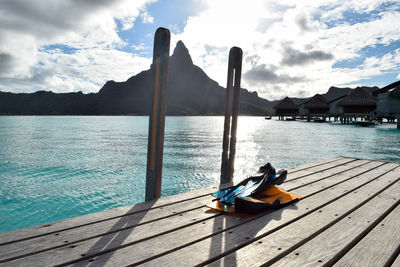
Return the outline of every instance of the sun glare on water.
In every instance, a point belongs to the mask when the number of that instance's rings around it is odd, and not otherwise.
[[[260,121],[260,117],[239,117],[238,123],[237,138],[236,154],[235,163],[235,170],[234,177],[235,181],[240,180],[254,173],[258,170],[258,167],[266,163],[260,161],[260,154],[264,154],[261,147],[258,143],[258,134],[261,129]]]

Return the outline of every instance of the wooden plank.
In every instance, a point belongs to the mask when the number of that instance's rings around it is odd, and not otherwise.
[[[339,160],[345,157],[340,156],[338,157],[326,159],[321,160],[304,164],[298,166],[294,166],[290,168],[292,174],[298,171],[303,170],[314,167],[315,166],[321,165],[332,162]]]
[[[287,183],[280,185],[280,187],[290,192],[299,192],[298,189],[301,189],[302,194],[300,194],[303,198],[307,195],[311,195],[319,192],[336,184],[344,183],[348,183],[351,179],[357,179],[361,176],[365,174],[373,177],[377,174],[383,173],[393,168],[393,165],[388,165],[384,163],[376,162],[370,162],[360,166],[354,169],[351,164],[347,170],[338,169],[339,173],[335,175],[328,174],[328,175],[323,175],[323,171],[319,177],[318,173],[311,175],[298,180],[293,180]],[[343,191],[346,192],[347,188]]]
[[[386,262],[396,250],[400,243],[400,207],[398,207],[385,218],[364,238],[338,261],[334,264],[337,266],[379,266],[384,266]],[[397,201],[397,198],[393,199]]]
[[[145,259],[162,255],[168,253],[163,257],[157,258],[148,264],[165,264],[192,265],[203,261],[209,258],[211,252],[213,257],[231,249],[238,245],[249,241],[246,237],[254,238],[272,229],[279,228],[283,224],[300,217],[323,204],[343,195],[343,187],[350,189],[361,185],[374,177],[379,176],[397,166],[397,164],[386,164],[373,170],[369,173],[358,177],[358,179],[344,179],[342,184],[328,188],[320,189],[320,184],[336,183],[338,179],[331,179],[319,181],[317,186],[310,185],[299,189],[294,193],[312,192],[311,186],[314,188],[314,193],[319,192],[310,197],[306,198],[293,207],[280,210],[261,216],[252,219],[238,220],[234,217],[226,216],[222,216],[205,221],[205,224],[196,224],[188,228],[183,228],[177,231],[159,236],[157,238],[130,245],[100,256],[88,260],[94,260],[96,264],[119,265],[124,265],[139,262],[141,258]],[[52,251],[52,257],[61,260],[66,251],[61,249]],[[237,240],[221,243],[227,237],[231,238],[236,236]],[[242,230],[247,231],[247,235],[243,236],[239,234]],[[24,259],[32,263],[33,258],[29,257]],[[88,259],[85,259],[81,264],[86,264]],[[18,261],[8,263],[13,265],[18,263]],[[182,249],[175,252],[173,250],[178,248]],[[371,185],[365,185],[370,189]],[[82,247],[80,251],[86,251]]]
[[[370,158],[362,158],[354,157],[340,156],[343,158],[361,159],[375,161],[379,162],[392,163],[399,163],[399,161],[393,160],[385,160]]]
[[[179,203],[175,205],[171,205],[166,208],[161,207],[157,209],[152,209],[142,212],[134,213],[128,216],[112,219],[95,224],[84,225],[79,228],[68,229],[59,231],[50,235],[45,235],[9,244],[5,247],[0,247],[0,259],[4,260],[46,251],[55,247],[66,246],[91,238],[99,237],[102,235],[110,234],[119,230],[132,228],[138,225],[168,216],[174,216],[195,208],[202,208],[210,199],[209,195],[197,198],[188,201]],[[355,167],[368,163],[368,161],[362,160],[358,160],[340,166],[334,169],[338,172],[349,171],[348,175],[352,175],[355,173],[360,173],[363,169],[359,168],[355,169]],[[383,164],[373,162],[364,167],[365,170]],[[289,182],[292,188],[295,186],[300,186],[300,180],[296,179],[296,181]],[[316,178],[311,175],[306,182],[308,183]],[[324,169],[323,171],[312,175],[324,175]],[[328,175],[330,175],[333,169],[329,169]],[[289,180],[291,176],[289,172],[288,176]],[[301,180],[304,180],[308,177],[306,176]]]
[[[394,205],[396,205],[393,212],[398,213],[391,219],[398,219],[400,209],[398,200],[392,197],[400,191],[400,181],[398,183],[347,216],[320,234],[278,261],[274,266],[286,266],[297,265],[301,266],[312,265],[321,266],[326,264],[330,266],[336,262],[335,257],[339,256],[345,248],[354,244],[358,237],[362,238],[362,232],[378,223],[377,232],[381,233],[386,230],[385,224],[380,222],[380,216]],[[373,245],[368,251],[368,247],[359,247],[363,244],[357,244],[356,248],[358,247],[363,252],[367,251],[372,252],[374,251],[379,253],[363,253],[355,255],[357,265],[362,266],[382,266],[394,251],[399,243],[400,239],[400,235],[395,235],[396,232],[391,232],[385,236],[389,238],[382,243],[375,240],[367,245]],[[385,251],[385,243],[390,243],[388,244],[390,250],[385,253],[381,253]],[[400,221],[398,221],[391,226],[400,227]],[[398,228],[398,233],[400,233],[400,228]]]
[[[301,178],[308,175],[324,170],[326,171],[327,170],[336,168],[344,164],[355,161],[358,159],[344,158],[343,158],[336,161],[330,162],[322,165],[318,165],[310,168],[304,169],[294,173],[294,175],[292,172],[292,176],[291,179],[296,179]]]
[[[281,186],[286,189],[301,186],[305,186],[310,183],[313,183],[318,180],[327,179],[331,177],[342,173],[346,173],[352,175],[356,173],[360,173],[364,171],[368,171],[371,169],[384,164],[384,163],[372,161],[372,162],[365,160],[359,160],[353,161],[336,167],[332,169],[328,168],[327,170],[322,170],[318,172],[314,173],[310,173],[310,174],[302,177],[293,179],[289,173],[288,178]]]
[[[142,212],[149,210],[172,205],[197,198],[205,196],[210,194],[219,188],[223,188],[231,184],[226,185],[214,186],[198,190],[187,192],[181,194],[165,197],[159,199],[122,207],[112,209],[59,221],[40,225],[0,234],[0,246],[13,242],[49,234],[55,234],[60,231],[86,226],[97,223],[101,223],[106,220],[111,220],[132,214]],[[292,170],[298,171],[304,169],[309,169],[316,166],[320,166],[326,163],[331,163],[343,159],[343,157],[337,157],[307,164],[300,166],[288,169],[289,174],[288,178],[290,179]]]
[[[312,234],[316,234],[335,220],[339,219],[347,213],[372,197],[374,193],[378,192],[383,189],[386,190],[380,194],[380,199],[393,199],[393,195],[396,195],[400,188],[400,183],[393,180],[400,178],[399,167],[396,170],[386,174],[351,193],[320,209],[316,210],[308,216],[287,226],[280,230],[270,233],[246,246],[210,264],[212,266],[219,266],[223,264],[235,264],[238,266],[244,266],[263,263],[270,264],[274,263],[272,259],[278,259],[285,251],[293,249],[294,245],[299,245],[306,241]],[[378,202],[368,202],[366,203],[374,204]],[[323,244],[330,243],[325,240]],[[228,239],[227,242],[235,242]],[[314,264],[318,263],[318,260],[312,263]],[[303,203],[299,202],[298,206]],[[388,189],[384,188],[390,186]]]
[[[294,209],[287,208],[279,210],[235,228],[221,233],[212,237],[182,248],[181,250],[170,253],[146,263],[146,264],[153,265],[161,264],[166,265],[187,265],[200,264],[213,256],[208,253],[211,251],[219,251],[219,255],[233,251],[240,247],[245,246],[241,249],[243,260],[239,262],[244,265],[255,265],[263,261],[252,261],[246,257],[251,257],[253,249],[258,250],[255,254],[258,254],[279,253],[278,248],[275,244],[264,241],[260,241],[267,245],[261,247],[271,249],[271,251],[260,251],[258,242],[257,241],[265,235],[269,235],[275,232],[281,232],[280,229],[284,226],[284,231],[292,225],[299,232],[300,236],[306,234],[302,229],[297,222],[303,220],[313,214],[317,213],[321,206],[328,205],[323,208],[335,206],[330,202],[341,196],[340,201],[344,203],[342,208],[355,204],[348,191],[343,194],[343,188],[352,189],[357,188],[367,181],[372,181],[356,191],[363,191],[365,195],[378,186],[375,180],[371,180],[374,176],[383,178],[385,180],[392,179],[393,173],[390,172],[383,176],[380,176],[385,172],[399,165],[389,165],[387,164],[373,171],[369,175],[365,174],[355,179],[348,180],[343,183],[328,189],[326,188],[321,192],[311,197],[306,198],[297,203]],[[229,254],[223,261],[217,261],[216,265],[223,264],[230,266],[238,263],[235,257],[238,251]],[[312,226],[314,222],[308,222],[308,226]],[[255,239],[256,243],[250,243]],[[308,189],[311,185],[303,188]],[[189,258],[184,255],[191,255]],[[327,182],[325,180],[320,182]]]

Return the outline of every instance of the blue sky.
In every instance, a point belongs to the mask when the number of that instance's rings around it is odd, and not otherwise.
[[[200,67],[213,79],[225,87],[226,80],[227,55],[231,46],[240,46],[244,52],[242,79],[242,86],[268,99],[278,99],[287,95],[303,97],[326,92],[330,86],[384,86],[400,79],[400,5],[398,1],[353,0],[341,1],[327,0],[301,1],[233,0],[157,0],[56,0],[2,0],[0,6],[0,90],[14,92],[32,92],[40,90],[59,92],[97,92],[107,80],[124,81],[150,66],[154,33],[160,25],[171,30],[171,54],[177,41],[182,40],[188,48],[194,63]]]
[[[153,23],[145,23],[141,20],[137,21],[135,27],[125,31],[120,31],[119,35],[122,40],[133,45],[122,47],[123,50],[135,53],[138,52],[142,55],[152,56],[154,34],[158,27],[164,27],[169,29],[174,34],[180,33],[185,27],[188,17],[196,15],[200,11],[205,8],[199,1],[191,1],[175,0],[167,1],[158,1],[148,5],[147,11],[153,18]]]

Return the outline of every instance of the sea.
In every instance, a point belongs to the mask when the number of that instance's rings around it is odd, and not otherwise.
[[[148,116],[0,116],[0,233],[136,203],[144,202],[148,133]],[[260,166],[270,162],[276,169],[287,168],[323,159],[339,156],[344,156],[400,162],[400,130],[396,130],[396,125],[386,123],[370,127],[362,127],[337,123],[318,123],[302,121],[290,121],[266,120],[262,117],[240,116],[238,121],[237,144],[234,178],[236,182],[256,172]],[[215,185],[219,183],[224,118],[200,116],[192,117],[166,117],[162,188],[162,197]]]

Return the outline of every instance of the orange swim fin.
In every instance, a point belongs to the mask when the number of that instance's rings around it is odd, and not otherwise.
[[[271,186],[259,194],[253,197],[236,197],[234,204],[234,211],[237,213],[244,213],[255,214],[265,210],[276,209],[286,206],[293,203],[297,201],[301,198],[299,195],[293,194],[283,190],[276,186]]]

